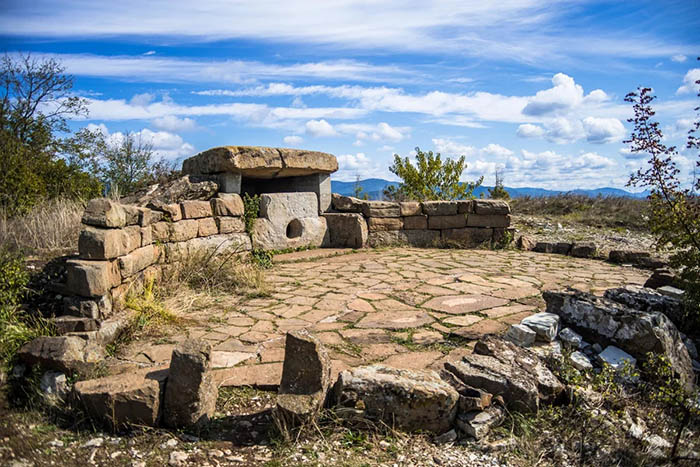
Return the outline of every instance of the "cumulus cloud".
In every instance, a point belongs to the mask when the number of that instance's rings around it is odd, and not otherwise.
[[[539,116],[563,110],[569,109],[579,104],[583,99],[583,89],[580,85],[576,84],[573,78],[563,73],[556,73],[552,79],[552,84],[555,86],[546,90],[538,91],[522,111],[526,115]]]
[[[285,136],[283,139],[284,143],[288,145],[298,145],[302,143],[304,139],[300,136],[296,135],[288,135],[290,136]]]
[[[586,137],[588,142],[599,144],[615,142],[619,141],[625,136],[626,132],[624,126],[620,120],[613,118],[603,118],[587,117],[582,121]]]
[[[154,131],[145,127],[144,129],[132,133],[135,138],[143,143],[151,145],[154,156],[166,159],[175,159],[192,155],[196,152],[194,146],[184,141],[182,137],[176,134],[165,131]],[[119,145],[124,141],[126,134],[120,131],[114,132],[110,132],[105,124],[97,124],[89,123],[86,128],[91,131],[100,131],[106,138],[108,145]]]
[[[518,128],[516,132],[517,135],[524,138],[537,138],[541,137],[545,135],[545,130],[541,127],[537,125],[527,123],[525,124],[521,124]]]
[[[152,125],[158,129],[169,131],[191,131],[197,128],[196,122],[190,118],[179,118],[173,115],[167,115],[152,120]]]
[[[311,120],[306,122],[305,126],[306,132],[314,137],[331,137],[336,136],[339,134],[330,123],[323,119],[319,120]]]
[[[695,82],[700,79],[700,68],[695,68],[688,71],[684,77],[683,85],[677,89],[677,94],[696,93],[700,90],[700,86]]]
[[[352,135],[356,138],[355,145],[360,146],[369,140],[377,142],[398,142],[404,139],[410,130],[408,127],[394,127],[385,122],[381,122],[375,125],[369,124],[354,124],[342,123],[335,126],[335,128],[339,134]]]

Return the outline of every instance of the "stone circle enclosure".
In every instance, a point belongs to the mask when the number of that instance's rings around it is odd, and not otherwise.
[[[467,248],[497,242],[507,237],[510,220],[510,208],[504,201],[476,200],[404,202],[366,201],[330,193],[330,174],[338,169],[334,155],[311,151],[259,147],[231,146],[211,149],[184,161],[182,170],[188,175],[165,186],[150,187],[147,192],[118,202],[107,199],[94,199],[89,202],[82,218],[83,228],[79,237],[79,257],[67,261],[67,276],[63,291],[65,316],[55,319],[61,333],[76,333],[85,339],[96,336],[115,310],[121,307],[128,293],[140,291],[144,283],[159,276],[163,266],[199,250],[223,250],[233,247],[243,252],[253,249],[276,250],[305,247],[335,247],[358,248],[396,245],[400,244],[425,247],[452,244]],[[244,203],[241,195],[258,196],[258,215],[250,229],[246,230]]]

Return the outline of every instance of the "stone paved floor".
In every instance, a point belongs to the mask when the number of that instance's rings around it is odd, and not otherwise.
[[[272,293],[268,298],[250,298],[225,295],[210,296],[203,307],[196,300],[180,306],[188,320],[188,325],[167,337],[154,342],[140,341],[132,344],[123,359],[129,363],[156,364],[167,362],[174,344],[187,336],[209,340],[216,351],[214,361],[219,382],[224,385],[254,385],[273,388],[279,380],[284,353],[283,344],[285,331],[304,328],[314,332],[328,346],[335,370],[376,362],[403,368],[439,368],[444,360],[469,351],[469,342],[487,333],[499,333],[533,313],[544,309],[541,291],[569,286],[596,293],[624,284],[642,284],[648,276],[647,272],[594,260],[578,259],[556,255],[514,251],[461,250],[394,248],[316,258],[309,252],[287,255],[266,274]]]

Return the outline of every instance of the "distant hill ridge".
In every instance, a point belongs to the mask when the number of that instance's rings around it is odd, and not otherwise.
[[[566,191],[550,190],[541,188],[527,187],[520,188],[504,187],[511,197],[518,197],[529,196],[533,197],[554,196],[564,194],[573,194],[594,197],[600,196],[607,197],[617,197],[644,198],[648,196],[649,192],[634,193],[621,189],[609,187],[598,188],[594,189],[578,189]],[[355,187],[358,183],[362,188],[364,193],[367,193],[372,200],[381,199],[383,190],[390,185],[398,186],[398,183],[376,178],[371,178],[355,182],[331,181],[332,188],[332,192],[344,195],[354,195]],[[475,190],[474,194],[477,198],[483,193],[484,197],[488,196],[488,189],[493,187],[481,186]]]

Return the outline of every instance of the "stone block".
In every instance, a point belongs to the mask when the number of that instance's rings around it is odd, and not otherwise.
[[[184,219],[195,219],[212,216],[212,207],[210,201],[188,200],[180,203],[182,214]]]
[[[501,200],[497,200],[475,199],[474,201],[473,199],[474,211],[476,214],[485,215],[506,215],[511,213],[509,204],[505,201]]]
[[[240,195],[232,193],[219,193],[217,197],[210,199],[213,215],[216,216],[242,216],[244,213],[244,205]]]
[[[164,219],[172,222],[176,222],[183,219],[182,211],[181,207],[179,203],[173,203],[169,204],[159,203],[157,208],[164,214]]]
[[[368,237],[368,230],[367,223],[362,215],[358,213],[327,213],[323,215],[326,220],[328,231],[328,246],[336,248],[340,248],[344,247],[351,248],[362,248],[366,246]]]
[[[144,227],[140,228],[140,233],[141,241],[140,245],[143,247],[149,245],[153,243],[153,231],[150,225],[146,227]]]
[[[112,304],[108,294],[96,299],[79,297],[80,296],[71,296],[63,298],[63,314],[71,316],[89,318],[97,320],[102,319],[110,315],[112,311]]]
[[[404,230],[402,234],[408,244],[412,246],[421,247],[438,247],[441,238],[440,231],[434,230]]]
[[[510,215],[492,214],[469,214],[466,219],[467,223],[466,225],[470,227],[482,227],[505,228],[510,226],[511,219]]]
[[[430,216],[449,216],[458,214],[458,201],[427,201],[422,203],[423,213]]]
[[[52,322],[56,328],[58,334],[62,335],[73,332],[79,332],[96,331],[98,328],[98,324],[96,319],[84,317],[66,316],[52,318]]]
[[[137,206],[125,204],[120,205],[124,211],[126,215],[126,226],[135,225],[139,225],[139,219],[141,214],[139,209],[143,209]]]
[[[462,228],[458,229],[448,229],[442,230],[442,242],[451,242],[467,248],[471,248],[486,244],[491,244],[493,233],[493,229],[487,228]]]
[[[165,425],[172,428],[194,426],[201,426],[209,421],[214,414],[216,402],[218,395],[218,388],[212,376],[211,346],[204,341],[186,340],[174,349],[171,358],[167,384],[163,401],[164,408],[163,412]]]
[[[364,217],[401,217],[400,208],[399,203],[382,201],[365,201],[362,205]]]
[[[160,221],[163,217],[163,212],[154,210],[147,208],[143,207],[139,207],[139,220],[138,222],[140,226],[145,227]]]
[[[505,412],[503,408],[497,405],[493,405],[482,411],[475,411],[459,414],[456,419],[456,423],[460,430],[469,436],[477,440],[484,438],[489,432],[491,428],[495,427],[501,424],[505,417]]]
[[[20,360],[28,365],[38,365],[45,369],[55,370],[65,373],[87,373],[95,368],[105,357],[103,348],[91,341],[85,340],[75,336],[43,336],[34,339],[20,348],[17,355]]]
[[[623,370],[627,364],[633,368],[636,366],[636,359],[621,349],[612,345],[607,347],[596,357],[600,364],[607,364],[617,371]]]
[[[399,246],[408,244],[408,239],[406,233],[411,231],[379,231],[369,232],[367,239],[367,245],[372,248],[387,246]]]
[[[529,347],[533,345],[535,341],[536,337],[536,333],[530,328],[521,324],[512,324],[508,330],[505,335],[505,339],[506,339],[521,347]]]
[[[517,239],[516,244],[517,248],[524,251],[530,251],[534,250],[537,242],[533,237],[524,235],[522,235]]]
[[[572,245],[570,253],[572,257],[587,258],[591,258],[595,256],[597,250],[597,246],[592,242],[577,242]]]
[[[88,297],[100,297],[108,293],[112,287],[118,286],[121,282],[121,278],[117,261],[66,260],[67,277],[67,281],[66,285],[69,290],[77,295]]]
[[[348,212],[359,213],[363,212],[363,206],[365,201],[359,199],[354,197],[340,195],[333,193],[332,196],[332,205],[335,210],[343,212]]]
[[[162,221],[151,225],[152,239],[153,241],[162,243],[170,241],[171,232],[173,223],[169,222]]]
[[[218,228],[217,223],[215,219],[211,217],[198,219],[198,230],[197,237],[205,237],[218,234]]]
[[[559,338],[564,345],[571,349],[580,349],[583,345],[583,340],[582,336],[577,333],[569,328],[563,328],[559,333]]]
[[[242,218],[238,217],[216,217],[215,221],[217,225],[219,234],[238,233],[245,232],[245,224]]]
[[[578,351],[573,351],[569,357],[573,367],[580,371],[585,371],[593,369],[593,366],[589,358],[583,353]]]
[[[219,187],[220,194],[225,193],[237,194],[241,192],[241,182],[242,178],[240,173],[224,172],[217,175],[217,183]]]
[[[112,259],[124,254],[124,234],[122,229],[108,229],[89,227],[85,227],[80,233],[78,243],[79,254],[81,258],[88,259]]]
[[[461,214],[469,214],[474,212],[474,204],[473,200],[458,200],[456,201],[458,208],[458,213]]]
[[[274,193],[264,194],[260,196],[260,203],[259,218],[263,218],[286,226],[288,222],[294,219],[309,217],[318,217],[318,199],[314,193],[306,192],[297,192],[295,193]]]
[[[456,414],[459,395],[455,389],[441,379],[435,372],[399,369],[379,365],[367,366],[341,372],[334,389],[337,415],[346,413],[376,421],[381,421],[391,426],[408,431],[422,430],[441,434],[450,429]]]
[[[417,202],[400,202],[399,204],[401,216],[405,217],[412,216],[418,216],[422,214],[422,210],[421,203]]]
[[[134,425],[157,427],[161,405],[161,396],[168,373],[167,367],[156,367],[137,370],[102,378],[77,382],[74,387],[77,403],[92,417],[107,423],[111,429],[119,429]]]
[[[330,358],[321,342],[305,330],[287,332],[286,337],[283,370],[277,400],[276,412],[279,420],[283,422],[286,427],[292,427],[310,420],[318,413],[325,403],[328,390],[331,383],[331,363]]]
[[[184,243],[184,251],[188,254],[202,249],[211,251],[215,249],[219,252],[223,252],[232,249],[242,252],[252,250],[251,238],[245,233],[231,233],[227,234],[217,235],[192,239]]]
[[[170,224],[170,241],[177,242],[186,241],[197,237],[199,229],[199,222],[195,219],[186,219],[188,220],[183,220]]]
[[[428,220],[428,228],[434,230],[451,229],[464,228],[467,224],[467,215],[461,214],[456,214],[452,215],[429,215]],[[424,210],[425,208],[425,202],[424,204]],[[456,210],[456,203],[455,208]]]
[[[428,228],[428,217],[424,215],[412,215],[414,216],[405,217],[403,218],[404,224],[403,228],[407,230],[424,230]]]
[[[370,232],[375,231],[382,231],[401,230],[403,227],[403,219],[399,217],[390,217],[386,218],[378,217],[370,217],[368,220],[368,228]]]
[[[120,228],[127,225],[127,217],[122,205],[118,203],[105,198],[99,198],[90,200],[82,216],[82,223],[93,226],[109,228]]]
[[[121,257],[118,260],[122,278],[129,277],[143,270],[147,267],[157,262],[160,254],[160,248],[154,245],[149,245],[133,251],[129,254]]]
[[[552,342],[556,337],[559,330],[559,323],[560,319],[557,314],[544,312],[540,312],[523,319],[520,324],[528,327],[536,333],[538,337],[545,341]]]

